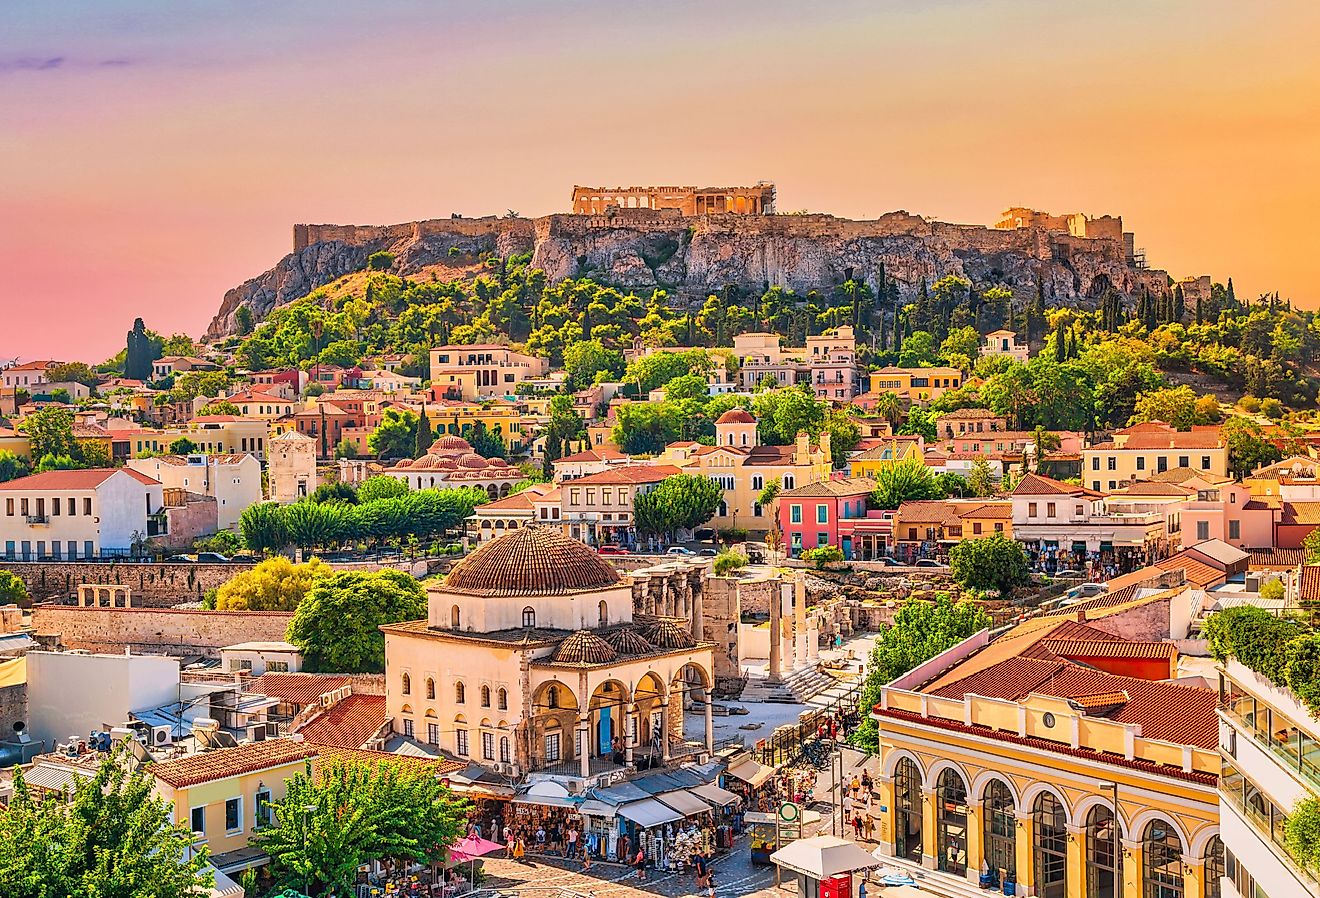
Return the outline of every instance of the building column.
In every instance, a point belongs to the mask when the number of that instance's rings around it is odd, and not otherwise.
[[[877,828],[881,853],[886,856],[894,856],[894,833],[893,829],[894,811],[894,793],[892,777],[876,776],[874,788],[878,796],[873,802],[873,808],[884,808],[880,815],[879,824]]]
[[[580,762],[580,773],[583,778],[589,777],[591,752],[590,737],[590,716],[580,716],[577,727],[578,741],[581,745]]]
[[[966,874],[969,881],[978,885],[984,852],[984,827],[982,817],[982,807],[979,803],[973,802],[969,793],[967,800],[967,869]]]
[[[769,646],[769,666],[767,679],[771,683],[777,683],[781,681],[782,606],[782,594],[784,589],[788,588],[786,584],[778,584],[771,591],[770,599]]]
[[[1018,895],[1034,895],[1033,844],[1033,815],[1029,812],[1018,813],[1015,846],[1015,863]]]
[[[714,748],[713,709],[711,691],[707,688],[705,699],[704,712],[705,734],[705,744],[707,752],[713,752]]]
[[[662,732],[661,736],[662,760],[667,764],[670,760],[670,730],[672,714],[673,687],[667,700],[662,707]],[[682,714],[680,697],[680,721]]]
[[[922,866],[928,869],[935,869],[937,865],[938,843],[936,830],[937,822],[936,806],[937,794],[936,790],[922,789]]]
[[[638,706],[634,701],[627,705],[624,724],[625,728],[625,763],[631,765],[634,760],[634,750],[641,732]]]
[[[1086,830],[1085,826],[1067,824],[1066,863],[1066,898],[1083,898],[1086,890],[1085,846]]]
[[[1141,839],[1134,840],[1125,838],[1121,841],[1123,853],[1122,864],[1123,898],[1141,898],[1142,892],[1142,870],[1143,860]],[[1185,895],[1191,894],[1184,891]]]
[[[794,574],[794,639],[795,667],[800,669],[808,664],[808,650],[806,620],[806,596],[805,573],[799,570]]]

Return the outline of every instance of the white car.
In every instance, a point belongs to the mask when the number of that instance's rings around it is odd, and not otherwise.
[[[670,547],[666,552],[667,555],[680,556],[694,556],[696,553],[687,548],[679,546]]]

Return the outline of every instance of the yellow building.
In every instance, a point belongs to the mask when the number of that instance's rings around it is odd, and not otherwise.
[[[689,474],[701,474],[712,478],[725,490],[725,498],[708,526],[718,529],[747,529],[752,536],[763,535],[775,527],[773,510],[760,504],[759,497],[766,486],[777,480],[784,491],[829,479],[832,468],[829,434],[823,432],[814,445],[806,433],[800,433],[792,446],[763,446],[759,443],[756,418],[742,409],[730,409],[715,422],[716,446],[687,442],[670,444],[655,461],[660,464],[674,465]]]
[[[948,391],[962,387],[963,373],[960,369],[948,367],[903,368],[891,366],[870,373],[870,389],[871,393],[891,392],[906,400],[913,402],[927,402],[938,398]]]
[[[483,403],[439,399],[426,404],[426,413],[435,434],[465,435],[465,429],[472,429],[479,423],[483,425],[488,433],[500,435],[508,449],[517,450],[526,444],[529,435],[524,426],[525,417],[514,402],[494,401]]]
[[[0,427],[0,451],[7,451],[23,458],[30,458],[30,439],[24,434],[8,428]]]
[[[494,344],[446,345],[433,348],[430,352],[432,388],[448,398],[470,400],[515,395],[518,383],[542,377],[548,371],[548,360],[515,351],[508,347]]]
[[[115,458],[130,458],[147,451],[158,453],[165,453],[172,442],[184,436],[197,444],[197,452],[207,454],[253,454],[260,460],[265,460],[267,439],[281,432],[275,424],[266,420],[225,415],[211,415],[194,417],[187,425],[156,430],[138,429],[114,429],[109,431]]]
[[[1057,898],[1217,897],[1225,857],[1219,835],[1217,692],[1171,681],[1178,655],[1171,643],[1129,641],[1074,620],[1057,617],[1032,620],[990,643],[985,630],[883,688],[873,715],[879,726],[881,773],[873,815],[881,848],[897,867],[917,866],[987,887],[1013,882],[1016,894]]]
[[[1115,431],[1111,440],[1082,449],[1082,483],[1097,491],[1114,491],[1131,482],[1146,480],[1172,469],[1185,468],[1222,477],[1228,477],[1228,450],[1219,427],[1215,425],[1197,426],[1188,431],[1179,431],[1162,422],[1147,422]]]
[[[850,477],[865,477],[873,479],[885,468],[910,460],[923,461],[923,456],[920,438],[899,438],[886,439],[879,445],[858,454],[849,459]]]

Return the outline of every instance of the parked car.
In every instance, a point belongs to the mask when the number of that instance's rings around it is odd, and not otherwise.
[[[944,568],[948,566],[934,559],[926,558],[916,560],[913,564],[914,567],[927,568]]]
[[[167,560],[172,563],[197,563],[198,559],[197,555],[183,554],[172,556]]]
[[[621,556],[631,554],[624,546],[608,545],[600,545],[597,549],[598,554],[606,556]]]
[[[1068,600],[1086,599],[1098,596],[1107,592],[1108,588],[1105,584],[1097,583],[1083,583],[1069,589],[1065,594],[1064,598]]]
[[[902,562],[890,556],[882,556],[873,560],[876,561],[875,562],[885,566],[892,567],[902,566]]]
[[[687,548],[679,546],[673,546],[668,549],[665,554],[675,556],[695,556],[696,553]]]
[[[197,554],[196,559],[199,563],[230,563],[231,559],[223,554],[214,552],[202,552]]]
[[[710,548],[703,548],[697,552],[697,555],[701,557],[717,557],[718,553],[716,549]]]
[[[1074,569],[1066,569],[1057,572],[1053,576],[1057,579],[1085,579],[1085,572]]]

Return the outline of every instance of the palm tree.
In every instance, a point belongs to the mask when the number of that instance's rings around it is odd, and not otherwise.
[[[892,430],[897,429],[902,419],[902,405],[897,394],[889,391],[885,391],[877,394],[874,411],[889,422]]]

